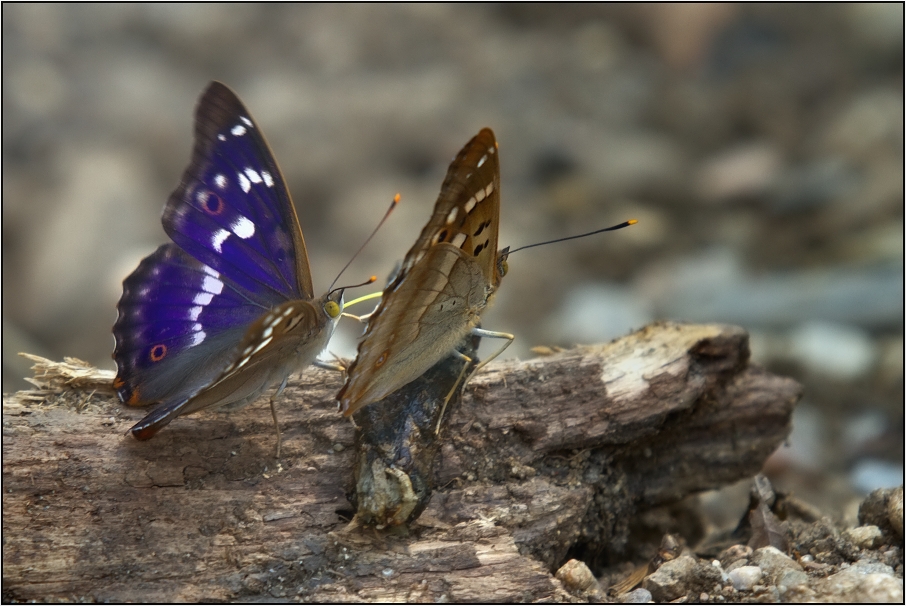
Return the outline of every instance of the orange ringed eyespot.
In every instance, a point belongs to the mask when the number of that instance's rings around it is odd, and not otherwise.
[[[222,214],[225,206],[223,200],[213,192],[207,191],[199,194],[202,203],[202,207],[205,212],[210,215],[215,216]]]
[[[149,354],[150,358],[153,362],[157,362],[161,360],[166,356],[167,352],[167,347],[162,344],[158,344],[151,349]]]
[[[383,352],[378,359],[375,364],[375,368],[379,368],[380,367],[385,363],[387,359],[389,354],[389,350]]]

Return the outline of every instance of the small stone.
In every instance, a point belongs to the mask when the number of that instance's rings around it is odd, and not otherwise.
[[[598,584],[593,574],[584,562],[574,559],[569,559],[556,573],[556,578],[560,580],[567,589],[571,591],[583,591],[596,588]]]
[[[689,555],[684,555],[674,560],[666,562],[655,572],[647,577],[643,582],[643,587],[651,592],[654,600],[658,602],[672,601],[687,594],[689,585],[696,563],[695,558]]]
[[[724,571],[728,573],[734,570],[744,566],[748,566],[750,564],[746,558],[742,558],[733,562],[726,567]]]
[[[819,601],[826,602],[881,602],[902,603],[904,598],[903,580],[895,577],[890,567],[877,562],[859,561],[853,565],[817,583]]]
[[[756,566],[742,566],[731,571],[728,575],[728,577],[734,588],[739,591],[749,591],[761,581],[763,574],[762,568]]]
[[[775,583],[781,595],[782,595],[791,590],[799,588],[808,584],[809,578],[805,572],[796,570],[787,570],[781,574]]]
[[[629,604],[636,603],[641,603],[645,604],[653,602],[653,598],[651,592],[643,588],[638,588],[619,597],[620,602]]]
[[[893,533],[902,539],[903,535],[903,485],[892,489],[881,489],[875,490],[866,497],[859,507],[858,520],[861,525],[874,525],[879,527],[883,533]]]
[[[737,544],[727,548],[720,554],[718,558],[726,570],[729,571],[731,565],[741,560],[744,563],[738,565],[745,565],[747,562],[747,558],[752,554],[753,549],[747,545]]]
[[[752,555],[749,560],[751,564],[761,567],[766,577],[775,584],[778,578],[782,577],[783,573],[789,570],[795,570],[802,571],[802,567],[794,560],[774,547],[764,547],[755,551]]]
[[[882,536],[882,532],[876,525],[866,525],[845,530],[842,535],[857,547],[861,549],[868,549],[876,547],[881,544]]]

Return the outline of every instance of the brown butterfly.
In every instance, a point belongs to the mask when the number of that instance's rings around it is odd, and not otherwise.
[[[466,144],[450,165],[431,218],[384,292],[381,302],[371,316],[356,359],[348,369],[347,381],[337,395],[343,415],[349,416],[365,405],[378,401],[417,378],[449,354],[459,355],[455,348],[467,334],[508,339],[493,359],[515,339],[513,335],[479,329],[480,314],[489,304],[507,270],[508,248],[497,252],[500,197],[498,146],[493,132],[485,127]]]

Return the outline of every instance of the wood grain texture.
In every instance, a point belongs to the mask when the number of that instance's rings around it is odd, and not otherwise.
[[[547,357],[492,365],[472,380],[444,438],[432,501],[408,533],[387,533],[347,526],[353,512],[344,495],[352,478],[353,426],[336,412],[334,396],[341,384],[340,376],[312,368],[288,386],[280,407],[284,454],[279,462],[273,459],[274,432],[265,400],[234,414],[206,413],[179,419],[148,443],[124,435],[143,411],[128,409],[90,384],[3,396],[3,590],[5,599],[127,601],[298,599],[317,601],[564,601],[572,598],[552,575],[572,545],[613,546],[626,541],[628,522],[641,511],[753,475],[790,431],[790,413],[801,392],[796,382],[770,374],[748,362],[747,333],[735,326],[654,324],[609,344],[577,348]]]

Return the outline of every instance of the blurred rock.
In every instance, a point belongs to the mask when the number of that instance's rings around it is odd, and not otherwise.
[[[893,54],[899,54],[903,48],[904,33],[902,25],[904,18],[904,8],[902,3],[854,3],[845,6],[853,32],[860,43],[872,49]]]
[[[685,555],[665,563],[656,571],[643,581],[643,587],[650,592],[654,600],[658,602],[671,601],[685,595],[689,590],[689,583],[693,578],[696,562],[695,557]]]
[[[546,325],[546,331],[553,339],[556,334],[566,342],[587,344],[608,341],[632,330],[640,328],[653,319],[653,315],[647,311],[645,300],[638,297],[629,289],[615,285],[584,284],[577,287],[565,295],[563,304]]]
[[[894,577],[892,568],[883,564],[863,560],[855,563],[848,568],[815,583],[822,602],[847,602],[902,603],[904,596],[904,586],[903,579]]]
[[[690,555],[683,555],[675,559],[666,562],[644,580],[642,586],[651,593],[655,601],[662,602],[674,600],[691,592],[696,594],[713,589],[715,584],[722,582],[721,570],[707,563],[703,562]]]
[[[880,145],[902,146],[904,125],[903,110],[904,99],[902,89],[886,88],[882,87],[861,93],[845,108],[834,119],[827,131],[827,143],[828,147],[854,159],[862,160]]]
[[[752,564],[760,567],[763,571],[766,578],[776,585],[778,581],[785,572],[792,570],[801,572],[802,568],[797,562],[776,548],[768,546],[756,550],[749,559]]]
[[[646,589],[640,587],[619,597],[619,602],[627,604],[645,604],[650,603],[654,600],[651,592]]]
[[[771,144],[764,142],[757,142],[726,151],[715,157],[705,161],[699,169],[696,178],[696,187],[698,195],[703,202],[711,204],[732,201],[738,201],[764,194],[774,183],[778,177],[782,164],[779,153]]]
[[[747,275],[735,254],[725,249],[713,249],[696,256],[674,260],[644,274],[639,279],[641,293],[653,298],[657,316],[700,322],[720,321],[755,327],[780,327],[815,321],[822,321],[853,325],[865,328],[889,328],[902,323],[902,268],[881,266],[870,270],[853,271],[841,269],[775,273],[760,277]]]
[[[817,159],[808,165],[794,168],[784,172],[774,185],[769,208],[779,214],[806,212],[821,206],[853,197],[861,184],[860,176],[853,167],[846,164],[840,157]]]
[[[728,577],[734,588],[738,591],[749,591],[762,580],[763,573],[761,568],[757,566],[740,566],[732,570],[728,573]]]
[[[860,549],[870,549],[876,547],[881,544],[882,534],[881,530],[876,525],[867,525],[843,530],[843,536]]]
[[[797,328],[791,335],[791,347],[793,355],[804,367],[814,373],[844,381],[856,379],[865,375],[871,369],[876,357],[876,353],[872,340],[864,331],[848,326],[816,321],[809,321]]]
[[[591,571],[585,563],[574,559],[570,559],[561,567],[557,571],[555,575],[563,584],[568,591],[574,591],[582,592],[591,590],[595,590],[599,588],[598,582]]]
[[[876,459],[865,458],[857,462],[850,473],[850,480],[854,488],[864,495],[879,488],[892,488],[903,483],[904,471],[904,465]]]
[[[859,523],[863,525],[873,525],[879,527],[882,531],[895,534],[902,540],[904,531],[903,504],[903,497],[904,491],[901,483],[900,487],[889,489],[877,489],[869,494],[860,505],[858,512]]]

